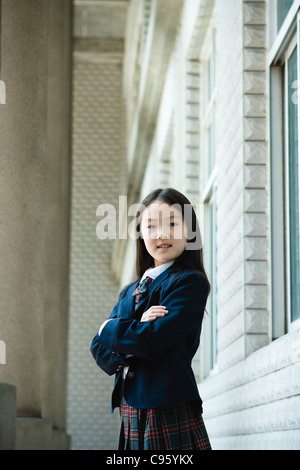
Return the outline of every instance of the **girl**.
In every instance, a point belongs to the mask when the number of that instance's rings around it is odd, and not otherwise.
[[[210,444],[202,418],[202,403],[192,369],[191,363],[199,344],[202,321],[210,286],[204,270],[199,228],[194,210],[186,197],[173,188],[155,190],[144,199],[136,217],[137,244],[136,267],[139,280],[126,287],[122,292],[109,318],[101,327],[92,342],[91,351],[98,365],[109,375],[116,374],[115,384],[112,396],[112,413],[115,407],[120,407],[121,425],[119,449],[170,450],[211,450]]]

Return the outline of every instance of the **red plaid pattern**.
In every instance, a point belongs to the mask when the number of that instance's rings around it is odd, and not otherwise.
[[[136,409],[128,405],[123,397],[120,405],[121,427],[119,446],[119,450],[211,450],[211,446],[203,420],[200,411],[194,403],[179,403],[152,409]]]

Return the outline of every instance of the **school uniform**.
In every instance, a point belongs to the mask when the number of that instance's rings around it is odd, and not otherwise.
[[[208,293],[208,285],[204,274],[194,270],[188,270],[178,273],[171,262],[145,273],[141,280],[131,284],[123,290],[109,318],[93,339],[91,349],[94,358],[99,367],[110,375],[116,374],[111,406],[112,411],[119,406],[122,420],[119,449],[183,450],[210,449],[210,444],[202,418],[202,402],[191,366],[192,359],[199,345],[202,321]],[[140,322],[143,313],[151,307],[160,305],[167,307],[168,314],[150,322]],[[144,277],[150,277],[152,281],[140,296],[136,305],[136,289]]]

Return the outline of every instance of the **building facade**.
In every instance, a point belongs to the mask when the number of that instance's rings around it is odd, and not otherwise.
[[[300,356],[299,263],[299,158],[298,137],[299,1],[200,0],[172,1],[172,12],[168,2],[150,0],[145,2],[133,1],[130,6],[128,21],[128,46],[124,65],[128,136],[128,197],[130,201],[140,200],[155,187],[174,187],[186,194],[197,209],[203,238],[206,266],[212,285],[212,293],[208,302],[209,315],[205,318],[201,345],[194,367],[204,404],[204,417],[214,449],[300,449],[299,360]],[[119,272],[121,285],[130,280],[133,267],[134,241],[117,243],[120,252],[115,261],[115,272]],[[165,21],[163,38],[160,33],[161,21]],[[118,271],[121,259],[122,270]]]
[[[0,0],[0,126],[1,130],[0,171],[0,449],[117,449],[119,426],[118,412],[110,414],[110,397],[114,381],[97,368],[89,351],[92,337],[110,313],[122,287],[135,278],[135,242],[127,231],[134,216],[134,206],[148,193],[157,187],[173,187],[186,194],[196,209],[201,229],[206,269],[212,285],[199,348],[193,366],[204,403],[204,417],[213,449],[300,449],[300,319],[299,178],[298,100],[300,0],[7,0]]]

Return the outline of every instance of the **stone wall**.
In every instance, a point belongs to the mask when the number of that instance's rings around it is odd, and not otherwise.
[[[117,209],[125,178],[124,171],[122,100],[121,86],[122,82],[122,57],[119,53],[113,59],[103,55],[86,56],[75,51],[73,75],[73,140],[72,176],[71,233],[70,298],[69,343],[68,392],[68,429],[72,437],[72,449],[117,449],[118,444],[119,424],[118,409],[112,416],[110,412],[110,403],[114,380],[98,368],[90,352],[90,344],[103,321],[108,318],[118,297],[119,289],[111,270],[111,262],[115,239],[99,240],[96,235],[96,226],[101,219],[96,217],[97,207],[101,204],[111,204]]]

